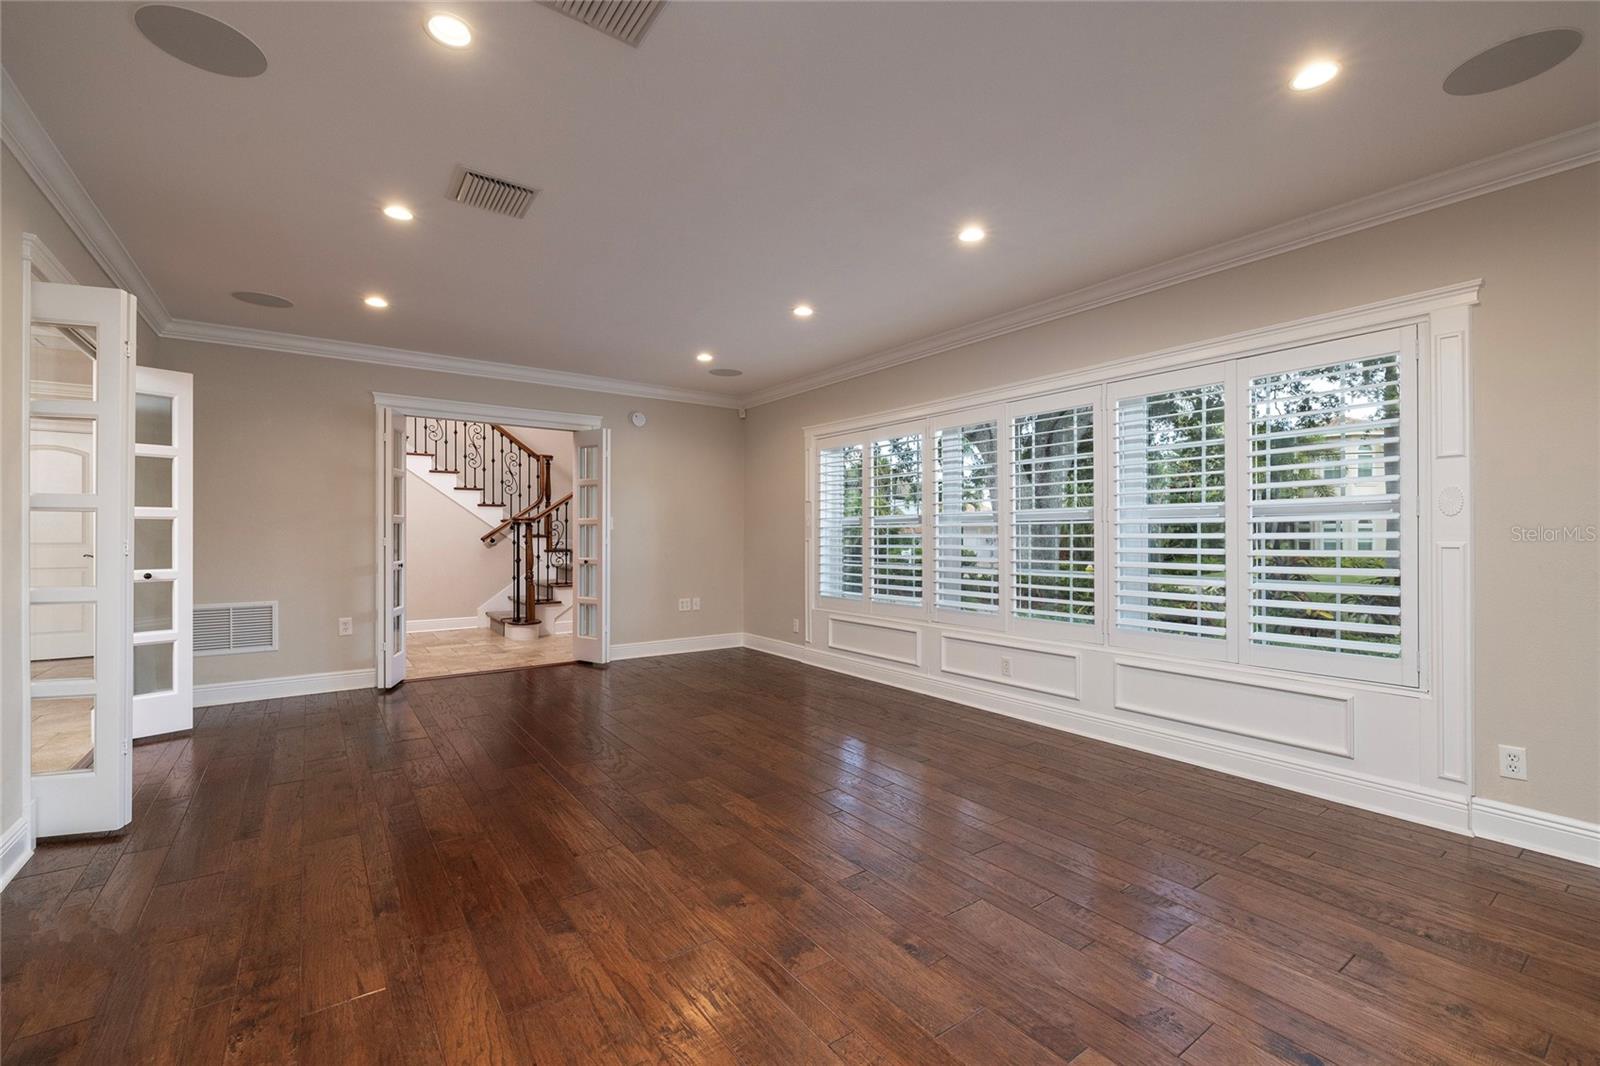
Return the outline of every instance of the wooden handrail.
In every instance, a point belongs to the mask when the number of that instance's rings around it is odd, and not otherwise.
[[[534,459],[543,461],[551,459],[552,457],[535,451],[522,442],[504,427],[497,424],[490,424],[491,428],[502,435],[523,452]]]
[[[479,539],[483,542],[489,543],[506,529],[516,523],[525,521],[531,524],[546,517],[564,504],[572,500],[573,494],[569,492],[566,496],[545,506],[538,513],[528,517],[529,513],[542,505],[538,504],[531,505],[518,514],[504,520]]]

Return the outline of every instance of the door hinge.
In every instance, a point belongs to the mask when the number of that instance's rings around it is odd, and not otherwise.
[[[130,341],[124,339],[123,346],[125,358],[131,358],[133,355],[133,347]]]
[[[122,548],[124,557],[128,557],[130,553],[129,541],[124,540]]]

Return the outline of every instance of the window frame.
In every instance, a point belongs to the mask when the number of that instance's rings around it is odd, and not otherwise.
[[[1237,357],[1193,367],[1132,378],[1109,384],[1106,391],[1106,420],[1109,435],[1107,498],[1101,503],[1107,518],[1106,568],[1108,585],[1107,643],[1115,647],[1176,657],[1227,662],[1238,662],[1237,573],[1231,550],[1237,539],[1236,515],[1232,506],[1238,484],[1231,460],[1238,450],[1236,435],[1239,423],[1235,406]],[[1223,402],[1223,489],[1222,516],[1225,596],[1224,609],[1225,634],[1220,638],[1149,632],[1120,626],[1117,622],[1120,601],[1116,542],[1122,507],[1116,495],[1119,465],[1118,405],[1125,400],[1209,386],[1221,385]]]
[[[1236,508],[1239,536],[1230,535],[1230,567],[1245,579],[1238,591],[1241,646],[1238,661],[1248,666],[1410,687],[1420,684],[1418,613],[1422,580],[1419,542],[1421,526],[1419,365],[1420,326],[1412,325],[1366,331],[1238,358],[1238,392],[1246,408],[1238,413],[1241,444],[1230,456],[1235,482],[1242,489],[1229,497],[1230,509]],[[1251,478],[1249,442],[1250,382],[1261,377],[1377,357],[1398,352],[1400,429],[1399,451],[1400,621],[1401,653],[1397,658],[1385,659],[1255,643],[1250,618],[1250,528]]]
[[[1003,619],[1006,632],[1033,639],[1098,644],[1106,642],[1108,589],[1106,560],[1107,526],[1104,503],[1108,500],[1108,451],[1105,447],[1106,415],[1105,386],[1094,385],[1031,396],[1005,404],[1002,445],[1005,482],[1002,517],[1005,577],[1002,588]],[[1094,542],[1093,557],[1095,570],[1093,622],[1018,617],[1015,611],[1015,593],[1011,576],[1016,509],[1012,486],[1016,420],[1055,411],[1089,406],[1094,434],[1093,473],[1094,506],[1090,509]]]
[[[925,441],[924,464],[929,477],[929,487],[925,494],[925,509],[931,501],[932,522],[926,524],[924,556],[931,582],[925,582],[925,592],[931,585],[932,595],[927,597],[932,619],[944,624],[995,631],[1005,631],[1007,617],[1006,598],[1009,581],[1008,536],[1005,519],[1007,494],[1009,489],[1008,449],[1004,438],[1006,425],[1004,405],[993,404],[951,412],[947,415],[928,420]],[[992,421],[996,427],[995,521],[997,534],[997,602],[994,612],[980,612],[940,606],[938,599],[938,495],[939,459],[933,448],[935,439],[941,432],[966,428]],[[929,552],[927,538],[933,537],[933,550]]]

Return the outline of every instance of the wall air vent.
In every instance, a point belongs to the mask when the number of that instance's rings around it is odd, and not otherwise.
[[[468,168],[461,168],[452,182],[450,194],[452,199],[463,204],[519,219],[525,216],[538,190]]]
[[[579,21],[611,37],[637,47],[666,0],[544,0],[544,5]]]
[[[277,601],[210,605],[196,605],[194,609],[194,655],[206,655],[274,651],[278,648]]]

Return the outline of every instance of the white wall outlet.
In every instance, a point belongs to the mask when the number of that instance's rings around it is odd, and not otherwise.
[[[792,632],[796,633],[800,633],[800,620],[797,618],[792,618]]]
[[[1500,776],[1507,778],[1522,780],[1528,780],[1527,759],[1525,748],[1506,745],[1499,745],[1499,758]]]
[[[338,632],[340,636],[348,636],[353,635],[353,618],[349,617],[342,617],[338,619]]]
[[[698,597],[693,597],[691,610],[696,611],[701,610],[701,599]]]
[[[1000,668],[1001,676],[1006,677],[1012,676],[1012,662],[1010,658],[1002,656],[1000,660]]]
[[[691,610],[691,604],[692,602],[690,598],[680,598],[678,601],[678,610],[681,612],[685,612]]]

